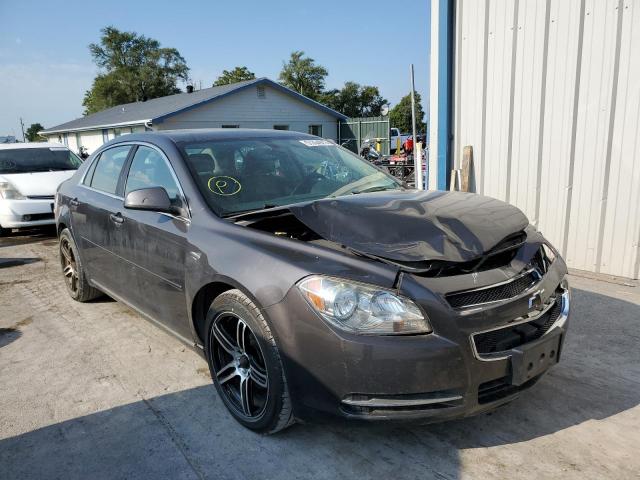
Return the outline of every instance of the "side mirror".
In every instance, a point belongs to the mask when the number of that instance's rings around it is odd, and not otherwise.
[[[154,187],[150,188],[145,188],[132,191],[126,196],[123,207],[134,210],[145,210],[173,214],[177,214],[177,208],[171,205],[171,201],[166,191],[163,187]]]

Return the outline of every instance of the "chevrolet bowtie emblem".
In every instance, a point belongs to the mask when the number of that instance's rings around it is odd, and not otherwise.
[[[528,306],[530,310],[542,310],[543,306],[543,302],[542,297],[541,295],[543,291],[537,291],[529,298],[528,302]]]

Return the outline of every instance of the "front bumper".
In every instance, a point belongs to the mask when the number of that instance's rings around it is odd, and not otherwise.
[[[460,418],[488,411],[510,401],[537,382],[547,370],[559,360],[569,320],[570,296],[568,291],[562,291],[559,286],[566,272],[564,263],[559,261],[534,288],[557,293],[549,295],[560,303],[561,313],[541,337],[530,344],[536,346],[535,356],[544,350],[547,360],[526,372],[528,365],[520,365],[524,357],[529,364],[530,353],[522,352],[529,344],[501,355],[485,358],[473,348],[473,334],[498,326],[504,326],[531,311],[527,301],[529,292],[502,304],[464,313],[454,311],[437,293],[415,282],[407,282],[408,293],[428,312],[435,333],[427,335],[403,336],[371,336],[353,335],[331,328],[314,313],[296,288],[292,288],[282,302],[265,309],[279,345],[296,416],[306,419],[321,411],[348,417],[371,420],[388,419],[419,419],[426,422]]]
[[[10,200],[0,199],[0,226],[3,228],[23,228],[55,224],[53,208],[54,200],[53,198],[41,199]]]

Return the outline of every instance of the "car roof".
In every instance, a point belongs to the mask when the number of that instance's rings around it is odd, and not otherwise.
[[[61,143],[51,142],[32,142],[28,143],[18,143],[4,144],[0,144],[0,150],[26,149],[43,148],[62,148],[67,149],[67,147]]]
[[[119,136],[113,143],[129,141],[143,141],[164,140],[169,139],[176,143],[188,142],[193,143],[221,140],[238,139],[267,138],[308,138],[312,139],[317,137],[305,133],[293,131],[262,129],[224,128],[210,128],[208,129],[195,129],[165,130],[130,134]]]

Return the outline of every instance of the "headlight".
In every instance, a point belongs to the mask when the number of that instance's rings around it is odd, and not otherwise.
[[[0,197],[9,200],[24,200],[25,198],[11,183],[7,182],[0,182]]]
[[[317,276],[310,276],[298,283],[298,287],[313,309],[319,313],[327,322],[343,330],[354,333],[363,334],[395,335],[402,334],[423,334],[432,332],[431,326],[428,320],[415,303],[388,290],[336,278]]]

